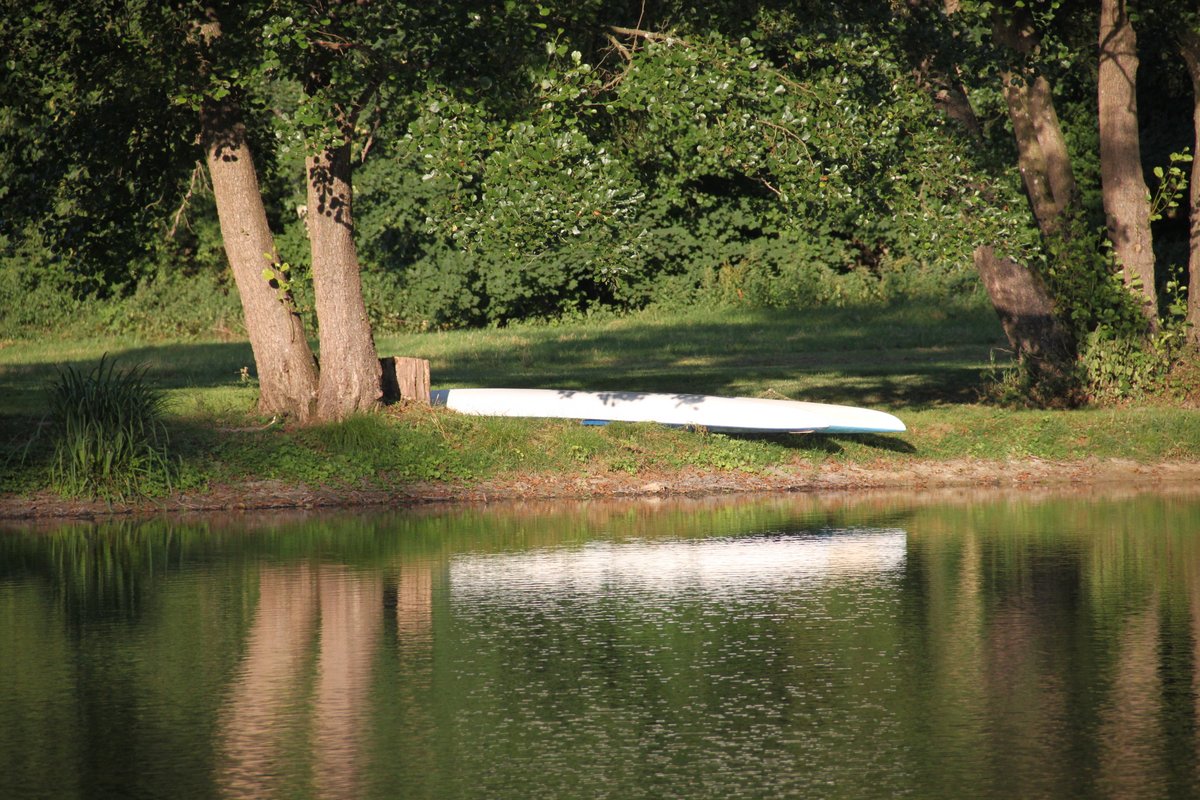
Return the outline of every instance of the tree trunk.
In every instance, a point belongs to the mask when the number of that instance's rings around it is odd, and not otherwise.
[[[428,360],[410,357],[387,357],[380,359],[383,375],[382,380],[383,400],[386,404],[402,401],[423,405],[430,405],[430,366]]]
[[[1056,317],[1052,301],[1041,279],[1029,268],[1011,260],[998,257],[992,247],[982,246],[974,251],[974,262],[1009,341],[1019,361],[1027,366],[1031,377],[1037,382],[1046,383],[1051,395],[1058,395],[1069,385],[1074,346],[1070,335]]]
[[[202,140],[211,177],[225,251],[239,292],[260,386],[259,409],[264,414],[285,414],[306,423],[315,412],[318,382],[317,367],[299,316],[263,275],[263,271],[277,262],[275,246],[266,215],[252,157],[238,109],[231,103],[206,103],[201,112]]]
[[[1002,71],[1003,89],[1018,149],[1019,167],[1033,214],[1043,236],[1048,239],[1061,234],[1061,216],[1075,204],[1076,187],[1069,155],[1059,119],[1054,106],[1052,88],[1047,80],[1028,69],[1019,71],[1009,70]],[[1039,46],[1032,26],[1026,20],[998,12],[993,18],[993,33],[998,42],[1024,57],[1033,52]]]
[[[326,150],[306,160],[308,190],[307,221],[312,257],[312,271],[319,332],[320,377],[317,401],[317,416],[326,420],[342,419],[352,413],[378,408],[382,397],[381,369],[362,295],[359,265],[353,237],[350,146],[348,142],[339,147]]]
[[[1200,31],[1186,31],[1180,37],[1181,51],[1187,65],[1193,86],[1193,115],[1194,135],[1193,158],[1189,188],[1190,210],[1190,243],[1187,320],[1191,325],[1190,336],[1193,343],[1200,345]]]
[[[1038,135],[1030,100],[1030,88],[1023,78],[1007,70],[1001,76],[1004,83],[1004,93],[1018,149],[1018,164],[1032,212],[1043,236],[1049,238],[1057,232],[1060,208],[1056,202],[1052,190],[1047,160]]]
[[[917,71],[918,79],[930,90],[936,106],[950,119],[956,121],[976,142],[982,142],[983,130],[964,84],[959,78],[957,67],[947,72],[942,72],[934,67],[936,60],[931,54],[921,60]],[[949,18],[961,10],[961,0],[943,0],[942,12]]]
[[[1139,64],[1136,47],[1136,35],[1126,11],[1125,0],[1101,0],[1098,81],[1100,157],[1102,192],[1109,236],[1118,262],[1122,268],[1126,285],[1140,296],[1143,312],[1152,327],[1157,322],[1157,302],[1151,229],[1149,193],[1142,170],[1137,105],[1136,76]]]
[[[1076,187],[1070,157],[1061,125],[1054,106],[1051,86],[1044,77],[1038,76],[1029,87],[1028,96],[1029,113],[1043,156],[1048,183],[1056,213],[1060,215],[1075,203]]]

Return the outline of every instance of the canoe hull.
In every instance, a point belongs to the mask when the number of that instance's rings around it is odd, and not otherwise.
[[[588,422],[654,422],[668,425],[701,427],[716,431],[782,433],[896,433],[905,431],[905,425],[893,415],[874,410],[839,405],[756,398],[734,398],[692,394],[536,389],[452,389],[431,392],[432,402],[466,414],[493,416],[578,419]]]

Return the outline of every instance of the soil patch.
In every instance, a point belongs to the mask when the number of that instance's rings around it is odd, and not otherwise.
[[[961,460],[940,462],[915,462],[898,469],[895,465],[823,464],[806,471],[782,470],[743,472],[691,470],[657,473],[532,474],[466,483],[415,483],[386,488],[311,487],[264,480],[210,488],[206,491],[128,503],[65,499],[49,493],[20,497],[10,495],[0,496],[0,519],[97,518],[124,515],[252,510],[415,506],[432,504],[485,503],[515,500],[583,499],[652,496],[691,497],[737,493],[801,492],[842,492],[873,489],[924,490],[961,487],[1032,488],[1053,486],[1108,487],[1144,487],[1154,485],[1200,484],[1200,463],[1172,461],[1147,464],[1122,460],[1084,460],[1063,462],[1025,459],[1012,461]]]

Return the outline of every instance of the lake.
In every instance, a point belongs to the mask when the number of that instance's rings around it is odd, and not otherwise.
[[[857,495],[549,504],[323,515],[288,513],[0,528],[0,798],[303,797],[529,798],[1200,797],[1200,490],[1150,493]]]

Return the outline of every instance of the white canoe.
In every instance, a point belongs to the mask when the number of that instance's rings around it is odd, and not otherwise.
[[[691,394],[537,389],[450,389],[431,392],[432,402],[462,413],[489,416],[578,419],[589,423],[620,422],[654,422],[668,425],[700,427],[718,431],[793,433],[896,433],[906,431],[905,425],[897,417],[884,412],[848,406],[785,400],[722,397]]]

